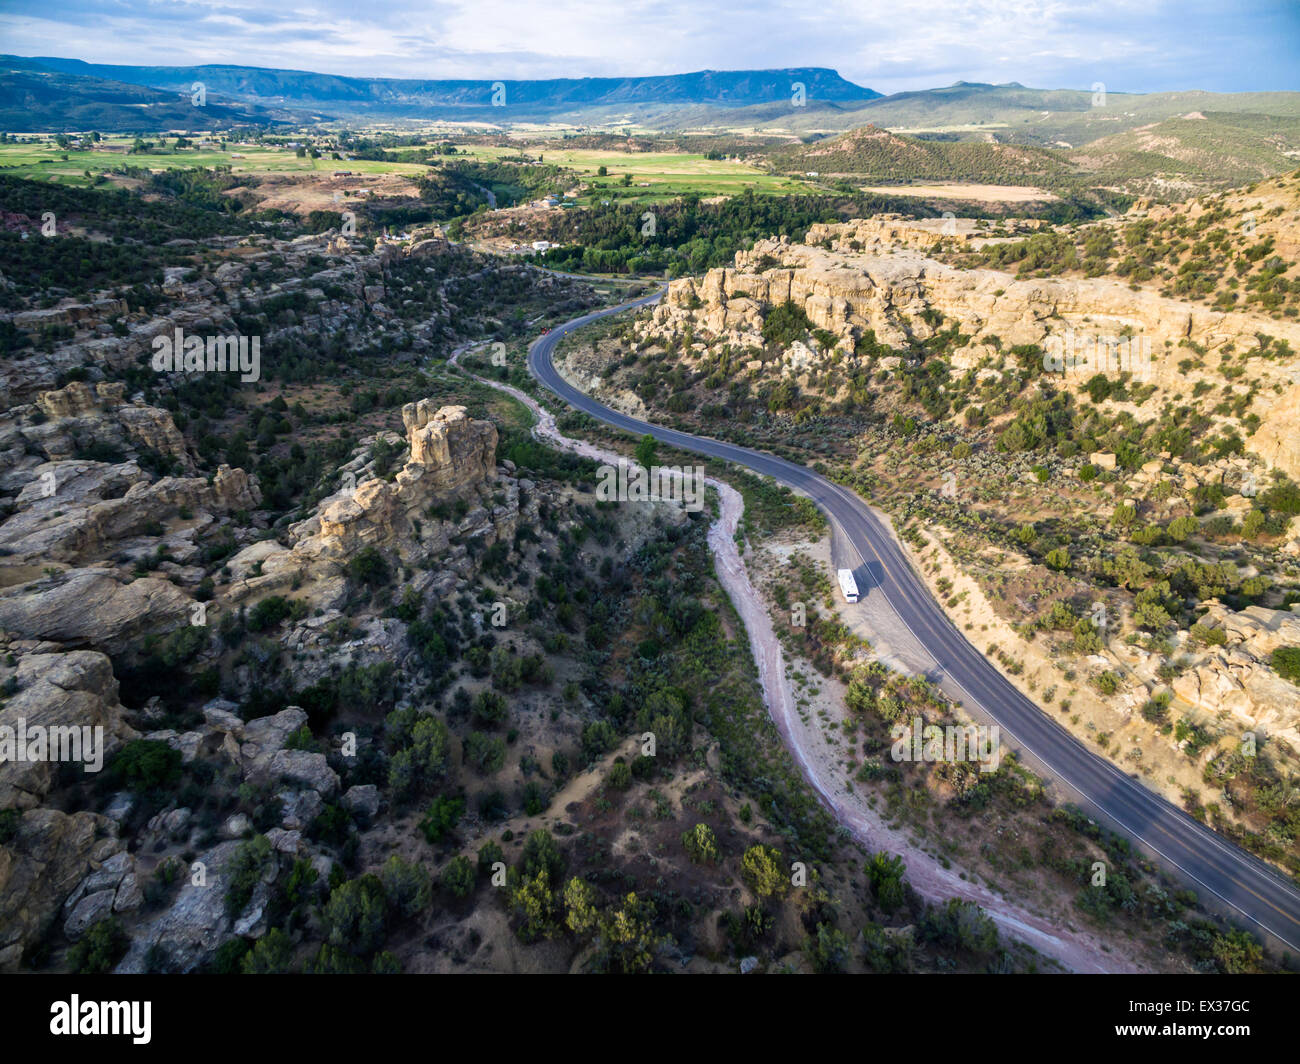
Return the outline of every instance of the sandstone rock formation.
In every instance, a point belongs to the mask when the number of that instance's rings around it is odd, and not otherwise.
[[[467,561],[466,541],[478,540],[485,545],[514,536],[520,512],[520,486],[512,478],[499,478],[495,463],[497,432],[492,422],[471,420],[463,407],[437,407],[429,399],[403,407],[409,457],[391,481],[374,477],[321,502],[315,515],[289,528],[291,547],[278,549],[263,542],[250,546],[230,560],[229,567],[236,578],[227,595],[236,602],[295,583],[305,584],[304,596],[328,609],[345,590],[341,572],[347,561],[368,546],[383,550],[413,566],[437,556],[449,570],[462,569]],[[459,501],[469,507],[462,519],[437,519],[430,511]],[[494,485],[504,501],[485,505],[479,500]],[[360,470],[353,462],[344,470],[355,478]]]
[[[442,407],[435,410],[432,399],[404,405],[402,415],[410,446],[410,461],[399,477],[399,482],[404,475],[410,483],[420,481],[422,489],[441,496],[454,496],[470,488],[486,483],[495,472],[495,453],[498,440],[497,430],[491,422],[470,420],[463,406]]]
[[[77,381],[57,390],[37,393],[35,406],[44,420],[38,420],[27,413],[31,408],[18,408],[10,413],[29,449],[38,448],[50,461],[71,458],[78,446],[90,443],[126,449],[142,447],[176,459],[189,470],[193,465],[182,436],[169,412],[160,408],[126,401],[124,384],[103,382],[92,385]]]
[[[127,581],[112,569],[94,568],[71,570],[0,591],[0,628],[26,639],[46,640],[72,647],[90,647],[117,654],[129,648],[137,638],[148,632],[173,630],[190,623],[193,600],[171,582],[151,577]]]
[[[0,726],[32,734],[32,729],[69,728],[102,728],[103,745],[94,748],[100,771],[123,741],[134,737],[136,732],[124,722],[111,662],[104,654],[88,651],[75,651],[66,653],[23,653],[14,667],[3,670],[18,690],[0,705]],[[60,765],[54,761],[0,761],[0,808],[30,808],[37,805],[54,784]],[[91,749],[83,748],[83,756],[90,765]]]
[[[45,463],[27,470],[16,504],[19,510],[0,527],[0,544],[7,552],[2,567],[42,564],[52,561],[71,563],[102,559],[120,540],[148,533],[150,529],[176,518],[183,510],[221,514],[256,508],[261,496],[255,480],[242,470],[222,465],[210,481],[203,477],[165,477],[154,482],[133,463],[115,465],[93,462],[67,461]]]
[[[1300,688],[1281,679],[1267,664],[1274,649],[1285,646],[1300,646],[1300,614],[1254,606],[1235,612],[1213,601],[1201,624],[1224,631],[1227,644],[1211,653],[1173,681],[1172,688],[1180,698],[1211,713],[1229,712],[1242,730],[1255,730],[1300,750]]]
[[[998,359],[1003,348],[1065,340],[1066,335],[1113,342],[1132,337],[1151,352],[1139,379],[1157,386],[1156,399],[1192,401],[1192,385],[1203,379],[1217,391],[1224,381],[1216,370],[1221,354],[1257,351],[1261,333],[1286,342],[1300,352],[1300,325],[1190,304],[1106,278],[1019,279],[998,270],[953,268],[906,247],[887,254],[867,254],[852,249],[866,222],[814,226],[806,244],[793,244],[786,238],[757,241],[752,250],[737,252],[734,268],[712,268],[704,277],[675,279],[642,335],[648,339],[676,336],[689,326],[701,345],[724,343],[757,353],[765,346],[760,332],[766,311],[789,300],[802,309],[815,326],[835,336],[834,350],[819,351],[819,364],[866,363],[852,354],[856,340],[870,330],[879,342],[899,348],[929,337],[946,324],[955,323],[971,341],[951,359],[954,369],[970,369]],[[1247,446],[1268,463],[1300,479],[1300,365],[1293,359],[1250,363],[1255,388],[1249,410],[1262,420]],[[1205,352],[1206,369],[1188,372],[1179,364],[1199,351]],[[1063,386],[1080,390],[1092,372],[1063,375]],[[785,360],[786,371],[796,373],[816,367],[805,359],[797,370]],[[926,320],[936,310],[947,321]],[[1218,401],[1205,400],[1205,413]],[[832,250],[810,243],[830,243]]]

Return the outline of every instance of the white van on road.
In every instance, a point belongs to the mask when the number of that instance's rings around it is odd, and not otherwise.
[[[840,569],[838,572],[838,581],[841,589],[846,601],[850,603],[856,603],[859,598],[859,592],[851,569]]]

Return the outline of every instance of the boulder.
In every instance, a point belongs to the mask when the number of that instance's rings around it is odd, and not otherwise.
[[[32,735],[32,728],[44,728],[48,737],[50,728],[76,729],[84,770],[100,771],[122,743],[138,734],[123,720],[123,709],[118,699],[118,687],[108,656],[92,651],[73,651],[64,653],[28,653],[20,657],[12,676],[19,689],[0,706],[0,726]],[[0,763],[0,808],[37,806],[56,781],[59,763],[51,760],[5,760]],[[77,745],[66,746],[65,753],[77,754]]]
[[[67,813],[45,808],[28,810],[20,815],[14,837],[0,849],[0,971],[16,970],[24,950],[39,938],[75,887],[100,863],[124,846],[119,840],[102,837],[112,822],[90,812]]]
[[[183,875],[180,887],[169,906],[146,917],[133,928],[131,946],[115,970],[118,974],[138,974],[146,971],[151,952],[164,957],[169,968],[182,973],[191,972],[210,959],[220,945],[232,935],[236,920],[264,908],[270,893],[265,883],[259,884],[245,910],[233,919],[226,908],[229,861],[244,843],[227,840],[199,854],[197,859],[206,870],[201,882],[196,884],[194,875]]]
[[[144,634],[163,630],[172,631],[190,623],[192,599],[171,582],[153,577],[125,581],[113,570],[84,567],[25,583],[0,591],[0,628],[26,638],[95,648],[113,655],[127,650]]]

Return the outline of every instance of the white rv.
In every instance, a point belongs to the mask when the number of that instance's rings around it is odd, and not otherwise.
[[[859,596],[859,592],[851,569],[840,569],[838,572],[838,581],[846,601],[850,603],[857,603]]]

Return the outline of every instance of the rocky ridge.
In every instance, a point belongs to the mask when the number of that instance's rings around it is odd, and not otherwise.
[[[1219,389],[1223,382],[1207,364],[1224,356],[1257,350],[1261,332],[1284,342],[1300,353],[1300,325],[1188,304],[1108,279],[1019,279],[997,270],[953,268],[906,247],[872,254],[853,249],[865,222],[813,225],[804,243],[794,245],[786,237],[757,241],[752,250],[737,252],[735,267],[710,269],[702,279],[675,279],[642,333],[643,340],[668,338],[689,327],[696,337],[695,358],[717,343],[754,353],[747,366],[754,372],[776,372],[805,379],[808,370],[846,364],[868,366],[871,358],[852,354],[857,341],[870,330],[878,342],[903,349],[911,341],[928,339],[947,323],[955,323],[970,342],[951,359],[953,369],[991,373],[1004,348],[1065,339],[1066,333],[1113,342],[1133,337],[1150,344],[1150,368],[1140,379],[1156,386],[1156,397],[1195,402],[1189,391],[1201,380]],[[1300,479],[1300,355],[1283,360],[1252,360],[1252,378],[1256,383],[1248,410],[1261,420],[1246,446],[1266,463]],[[784,353],[779,369],[758,358],[764,346],[761,331],[766,310],[789,301],[804,311],[815,327],[833,334],[835,343],[818,351],[801,344]],[[1080,392],[1092,373],[1070,373],[1061,376],[1061,386]],[[1208,368],[1185,370],[1179,363],[1198,353]],[[1208,395],[1200,404],[1211,418],[1214,404]],[[1240,383],[1231,390],[1245,395],[1248,386]],[[938,310],[942,321],[925,317]]]

